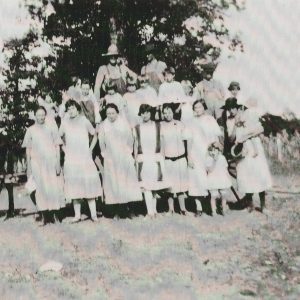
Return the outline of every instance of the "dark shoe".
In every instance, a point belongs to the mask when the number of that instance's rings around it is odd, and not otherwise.
[[[43,217],[41,213],[37,213],[39,214],[35,217],[35,221],[37,222],[41,222],[43,219]]]
[[[9,219],[14,218],[16,215],[17,214],[13,211],[8,211],[4,220],[5,221]]]
[[[255,210],[255,209],[252,199],[250,202],[249,200],[248,207],[248,212],[251,213]]]

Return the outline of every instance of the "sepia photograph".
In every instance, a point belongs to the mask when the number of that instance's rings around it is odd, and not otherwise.
[[[4,300],[61,299],[155,300],[190,299],[216,300],[279,299],[295,300],[300,298],[300,72],[298,64],[300,60],[300,0],[0,0],[0,298]]]

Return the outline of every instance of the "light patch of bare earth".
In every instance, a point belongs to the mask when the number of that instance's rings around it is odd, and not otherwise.
[[[246,211],[231,211],[225,216],[202,216],[197,218],[177,215],[168,217],[160,215],[157,219],[151,220],[140,217],[130,220],[114,220],[102,218],[98,224],[87,221],[76,224],[63,223],[39,227],[32,215],[16,217],[7,221],[0,220],[0,299],[168,299],[300,299],[300,240],[299,236],[300,212],[299,192],[300,188],[299,164],[284,168],[273,162],[272,169],[274,175],[276,192],[267,192],[268,213],[264,214],[256,212],[250,214]],[[48,261],[60,262],[64,267],[59,271],[39,272],[40,267]],[[17,199],[17,206],[32,209],[29,199],[23,197]],[[6,205],[4,192],[1,193],[1,210]]]

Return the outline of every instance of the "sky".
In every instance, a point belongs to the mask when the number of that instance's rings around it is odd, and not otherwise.
[[[222,81],[227,89],[229,81],[234,80],[240,81],[241,86],[241,92],[245,98],[255,98],[263,111],[267,111],[276,114],[280,114],[287,109],[295,112],[300,118],[300,74],[298,65],[300,61],[300,27],[298,26],[300,18],[300,0],[247,0],[246,4],[246,8],[242,13],[232,12],[229,16],[228,21],[228,25],[232,32],[239,32],[245,48],[245,53],[235,53],[234,58],[228,58],[228,53],[224,51],[219,65],[214,76]]]
[[[287,110],[294,111],[300,118],[300,72],[298,66],[300,59],[300,52],[298,48],[300,44],[300,27],[297,23],[300,19],[300,0],[246,0],[246,9],[241,12],[231,11],[227,12],[227,23],[231,33],[239,33],[244,45],[245,52],[230,54],[224,49],[215,77],[221,81],[226,88],[231,80],[239,81],[241,85],[242,99],[255,98],[262,111],[280,114]],[[29,22],[28,15],[24,7],[20,6],[21,0],[0,0],[0,49],[6,39],[20,37],[28,30]]]

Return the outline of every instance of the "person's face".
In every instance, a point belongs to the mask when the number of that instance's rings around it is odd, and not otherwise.
[[[75,105],[71,105],[73,106],[68,107],[68,113],[70,117],[70,118],[74,118],[78,116],[79,113]]]
[[[234,95],[232,96],[236,98],[239,92],[239,89],[236,87],[235,87],[231,90],[231,94]]]
[[[165,76],[165,80],[168,82],[172,82],[174,78],[174,75],[171,73],[166,73]]]
[[[82,95],[84,96],[88,96],[89,94],[90,89],[90,85],[88,84],[82,84],[81,91],[82,91]]]
[[[211,80],[212,76],[210,73],[205,73],[204,77],[207,81]]]
[[[109,59],[109,63],[114,66],[116,65],[118,61],[116,56],[111,56]]]
[[[172,121],[173,119],[173,112],[171,108],[168,108],[164,109],[164,119],[168,122]]]
[[[155,58],[155,56],[151,53],[147,54],[146,58],[147,56],[147,61],[150,62],[154,60]]]
[[[110,96],[111,95],[115,94],[115,90],[114,89],[111,89],[107,90],[107,92]]]
[[[142,88],[146,88],[148,84],[147,80],[144,79],[140,81],[140,87]]]
[[[35,115],[37,123],[40,124],[44,124],[45,122],[46,114],[44,110],[43,109],[39,109],[36,113]]]
[[[117,119],[118,115],[117,111],[113,108],[108,108],[106,112],[107,118],[110,122],[114,122]]]
[[[215,148],[213,148],[209,151],[209,155],[214,158],[216,158],[218,156],[219,152],[219,150]]]
[[[237,115],[238,109],[236,108],[230,108],[229,111],[229,116],[231,117],[235,117]]]
[[[150,111],[147,111],[142,114],[141,115],[143,122],[145,123],[149,121],[151,117],[151,115]]]
[[[127,86],[127,88],[128,92],[132,92],[131,93],[135,91],[136,91],[136,86],[134,85],[131,85]]]
[[[198,117],[204,114],[204,108],[202,104],[203,103],[198,102],[194,107],[194,114],[197,118]]]

